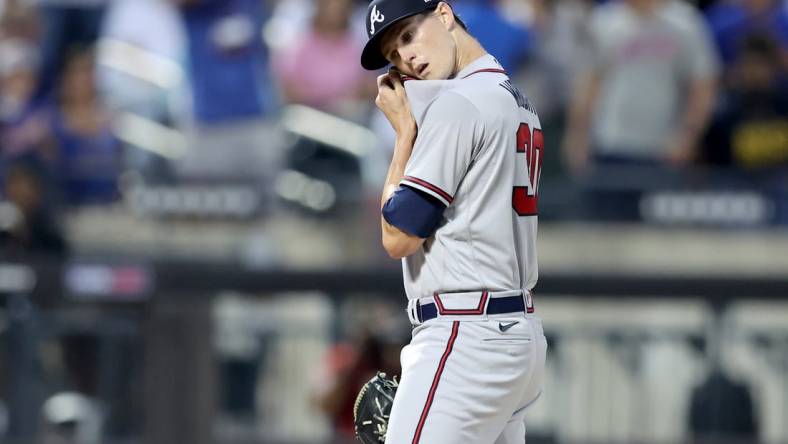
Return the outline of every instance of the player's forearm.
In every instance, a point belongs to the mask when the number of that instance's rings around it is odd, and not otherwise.
[[[414,144],[416,135],[415,130],[407,134],[398,136],[394,151],[381,197],[381,209],[396,191],[402,178]],[[406,233],[388,223],[381,214],[381,237],[384,248],[391,257],[397,259],[411,255],[418,250],[423,242],[421,238]]]
[[[408,161],[412,151],[416,136],[415,128],[406,134],[398,135],[397,138],[394,151],[382,192],[381,200],[380,204],[382,209],[386,202],[397,189],[402,178]]]
[[[382,239],[382,243],[385,250],[392,259],[400,259],[411,255],[420,249],[424,239],[408,234],[389,224],[381,216]]]

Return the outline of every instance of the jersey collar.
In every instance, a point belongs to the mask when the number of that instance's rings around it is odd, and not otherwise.
[[[507,73],[493,56],[489,54],[485,54],[469,64],[456,75],[454,79],[463,79],[479,72],[495,72],[505,74]]]

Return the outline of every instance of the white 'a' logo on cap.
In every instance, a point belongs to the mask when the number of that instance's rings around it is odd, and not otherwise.
[[[385,16],[377,9],[377,5],[374,5],[371,11],[370,18],[370,34],[375,34],[375,24],[385,21]]]

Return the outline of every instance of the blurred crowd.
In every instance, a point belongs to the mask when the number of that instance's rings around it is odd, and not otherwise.
[[[384,166],[393,136],[383,116],[374,109],[375,75],[359,67],[359,52],[364,43],[364,0],[0,0],[0,173],[4,201],[0,208],[0,228],[4,245],[17,249],[61,253],[67,250],[56,217],[63,209],[120,203],[132,184],[251,182],[260,193],[272,195],[281,172],[308,157],[320,158],[320,149],[289,141],[286,122],[317,134],[321,145],[343,145],[347,130],[299,115],[294,125],[288,110],[309,108],[371,130],[378,142],[368,147]],[[696,4],[678,0],[455,0],[452,4],[471,30],[518,82],[538,107],[547,136],[544,178],[584,182],[609,166],[634,171],[643,166],[676,171],[721,167],[734,172],[775,174],[788,163],[788,99],[785,76],[788,63],[788,9],[782,0],[703,0]],[[317,160],[315,169],[347,170],[344,163]]]
[[[61,226],[63,213],[78,208],[128,206],[134,189],[177,186],[243,184],[255,190],[263,201],[300,198],[284,188],[302,188],[313,211],[327,208],[317,196],[368,186],[374,208],[394,139],[386,119],[374,108],[376,74],[362,70],[358,58],[365,42],[364,19],[367,0],[0,0],[0,258],[9,253],[67,254],[70,246]],[[719,170],[749,187],[757,175],[761,187],[780,186],[788,203],[788,4],[783,0],[531,0],[453,0],[452,5],[474,35],[498,59],[538,108],[546,137],[543,181],[626,187],[633,181],[666,184],[676,174]],[[400,335],[375,336],[371,330],[330,350],[313,401],[348,439],[352,436],[352,396],[377,368],[397,375],[396,351],[407,338]],[[560,186],[541,188],[561,200]],[[599,208],[604,205],[592,195],[584,202]],[[619,202],[603,197],[610,206]]]

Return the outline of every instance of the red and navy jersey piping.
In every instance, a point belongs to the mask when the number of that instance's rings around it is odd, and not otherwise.
[[[412,176],[403,176],[402,180],[422,187],[436,194],[446,201],[447,204],[451,204],[453,201],[453,197],[449,193],[434,185],[422,179],[417,178]]]
[[[484,68],[486,69],[481,69],[470,73],[462,77],[461,79],[465,79],[473,75],[480,73],[496,73],[503,74],[508,76],[508,72],[502,69],[492,68]],[[407,75],[402,76],[402,82],[413,80],[418,80],[420,79]]]

